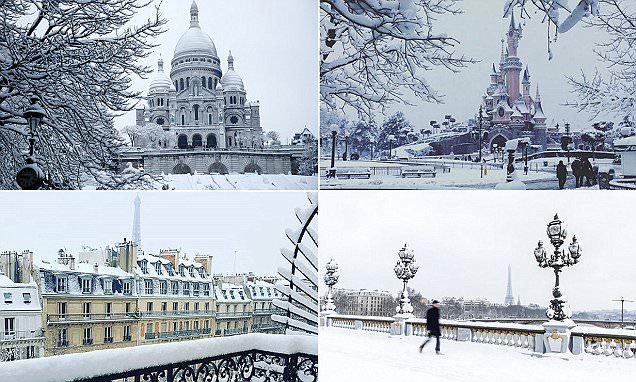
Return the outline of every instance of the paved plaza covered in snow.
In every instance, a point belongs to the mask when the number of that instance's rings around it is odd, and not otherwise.
[[[322,379],[330,382],[347,381],[425,381],[430,382],[455,381],[459,382],[492,381],[496,380],[521,382],[556,381],[562,382],[573,381],[617,381],[631,380],[636,372],[636,358],[624,359],[611,356],[583,354],[577,355],[554,355],[536,354],[529,349],[481,343],[455,341],[442,339],[441,348],[443,355],[436,355],[434,351],[434,341],[428,344],[422,353],[418,353],[418,346],[423,342],[423,337],[415,336],[391,336],[385,333],[329,327],[320,330],[319,347]]]

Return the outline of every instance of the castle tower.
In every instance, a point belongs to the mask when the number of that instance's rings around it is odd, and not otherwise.
[[[529,71],[527,66],[525,67],[522,83],[523,86],[522,95],[527,100],[530,94],[530,76]]]
[[[140,215],[140,202],[141,204],[140,198],[138,193],[134,201],[134,218],[133,223],[132,240],[139,246],[141,246],[141,238]]]
[[[542,109],[541,101],[540,97],[539,88],[537,84],[537,89],[536,94],[534,108],[535,106],[535,112],[533,117],[534,123],[534,143],[542,145],[544,152],[547,148],[547,130],[546,121],[547,119]]]
[[[512,13],[509,29],[507,35],[507,56],[504,63],[503,68],[505,72],[506,84],[510,105],[521,96],[519,87],[520,83],[520,73],[522,69],[522,65],[517,55],[517,50],[520,38],[522,37],[522,30],[520,24],[517,28],[515,24],[514,13]]]
[[[514,303],[514,298],[512,293],[511,278],[511,268],[509,264],[508,269],[508,276],[507,291],[504,303],[506,305],[513,305]]]

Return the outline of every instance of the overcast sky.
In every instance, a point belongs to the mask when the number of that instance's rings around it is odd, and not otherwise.
[[[445,105],[426,103],[420,99],[412,98],[415,107],[400,105],[393,106],[389,112],[402,110],[417,128],[428,128],[430,120],[442,121],[445,114],[452,114],[459,121],[464,121],[478,113],[481,98],[490,82],[490,75],[493,61],[498,68],[501,52],[501,41],[508,29],[510,19],[502,19],[504,0],[464,0],[460,4],[465,13],[458,16],[443,16],[434,25],[433,33],[446,33],[462,42],[456,49],[458,53],[479,60],[478,64],[470,65],[456,74],[438,67],[424,74],[427,80],[438,92],[446,94]],[[582,22],[565,34],[559,35],[558,40],[552,47],[554,55],[552,61],[548,60],[547,47],[547,25],[542,22],[542,15],[531,12],[532,19],[524,21],[523,36],[519,43],[518,54],[523,65],[528,64],[532,82],[531,95],[535,97],[536,85],[539,84],[543,109],[548,118],[547,123],[551,123],[552,119],[562,127],[565,121],[570,121],[573,131],[590,126],[589,115],[561,105],[567,101],[575,100],[565,79],[565,75],[579,75],[582,68],[586,73],[592,73],[595,67],[599,64],[593,51],[594,46],[593,41],[598,41],[604,38],[605,34],[595,29],[583,27]],[[380,116],[376,119],[381,122],[385,117]],[[520,20],[518,10],[515,19]]]
[[[278,267],[285,265],[279,248],[291,246],[284,232],[286,228],[298,228],[299,223],[294,214],[295,207],[307,208],[309,203],[305,192],[239,192],[141,192],[141,233],[142,247],[146,253],[158,254],[159,249],[179,248],[192,259],[196,253],[213,255],[213,273],[232,273],[234,268],[234,251],[237,251],[236,272],[252,272],[263,275],[275,275]],[[85,245],[95,248],[102,248],[132,237],[133,216],[135,192],[0,192],[0,252],[7,250],[15,251],[32,250],[36,258],[55,260],[57,249],[64,248],[75,255]]]
[[[261,125],[265,131],[278,130],[284,143],[296,132],[301,132],[306,125],[311,131],[317,131],[318,115],[318,6],[316,1],[280,0],[234,0],[230,1],[198,0],[199,18],[202,30],[210,36],[216,47],[224,74],[227,69],[227,59],[230,49],[235,60],[234,68],[244,81],[248,101],[260,101]],[[174,49],[180,37],[189,27],[191,0],[162,0],[161,13],[168,21],[165,33],[155,42],[161,45],[143,62],[155,69],[160,53],[164,60],[164,71],[169,75]],[[117,120],[115,125],[120,129],[127,125],[135,125],[135,112],[131,111]],[[147,94],[150,79],[133,78],[132,88]],[[153,15],[155,9],[151,6],[137,14],[135,23],[140,24]]]
[[[541,239],[551,248],[545,230],[555,213],[568,225],[567,245],[575,233],[583,251],[579,264],[564,269],[561,275],[561,291],[569,297],[573,310],[606,309],[619,309],[621,304],[610,301],[622,297],[636,301],[633,272],[636,267],[636,257],[633,240],[636,229],[636,207],[630,194],[618,192],[555,192],[429,191],[425,192],[403,191],[321,191],[320,249],[322,273],[326,261],[333,257],[340,266],[340,278],[337,286],[342,288],[387,290],[395,295],[402,287],[393,270],[398,258],[397,253],[406,241],[413,250],[420,269],[409,285],[431,299],[449,296],[469,298],[481,297],[502,304],[506,293],[508,264],[512,270],[512,288],[515,302],[520,295],[522,304],[536,303],[547,307],[554,282],[554,274],[551,268],[539,268],[532,253]],[[625,305],[632,310],[636,307]]]

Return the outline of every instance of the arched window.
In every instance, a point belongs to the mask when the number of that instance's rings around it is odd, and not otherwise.
[[[203,145],[202,140],[202,136],[199,134],[194,134],[192,137],[192,147],[202,147]]]
[[[194,105],[194,117],[195,121],[198,121],[199,119],[199,105]]]
[[[182,77],[179,81],[180,84],[179,89],[180,91],[184,90],[184,81]]]
[[[218,80],[216,77],[214,80],[214,84],[215,88],[216,88],[218,81]]]
[[[202,79],[202,84],[203,88],[206,88],[207,87],[206,78],[204,77],[200,78]]]
[[[212,77],[209,77],[208,80],[208,88],[213,89],[215,88],[215,84],[213,87],[213,82]]]
[[[183,149],[187,148],[188,144],[187,140],[187,136],[185,134],[181,134],[178,136],[178,140],[177,144],[178,148]]]
[[[212,125],[212,114],[208,114],[208,124],[211,125]]]
[[[185,116],[182,112],[181,117],[181,125],[185,125]]]
[[[190,86],[190,77],[186,77],[186,88],[189,88]]]
[[[175,80],[174,85],[176,90],[178,91],[179,89],[179,85],[178,80]]]

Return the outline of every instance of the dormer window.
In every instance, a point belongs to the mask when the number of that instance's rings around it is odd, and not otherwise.
[[[111,294],[113,293],[112,280],[110,279],[104,279],[103,282],[103,286],[104,294]]]
[[[157,262],[156,264],[155,262],[155,270],[158,275],[162,275],[162,266],[161,262]]]
[[[123,294],[130,295],[131,293],[132,288],[131,287],[131,281],[124,281],[123,283],[122,290]]]
[[[180,275],[183,277],[185,277],[185,270],[184,266],[180,266]]]
[[[13,301],[12,293],[8,292],[4,292],[4,303],[7,304],[11,304]]]
[[[200,284],[198,283],[193,283],[193,294],[194,296],[198,296],[200,291]]]
[[[183,282],[183,294],[186,295],[190,295],[190,283],[188,282]]]
[[[82,279],[81,277],[82,293],[85,294],[90,294],[92,291],[92,281],[90,277],[83,277]]]
[[[190,267],[189,270],[189,272],[190,276],[194,278],[195,277],[194,272],[194,267]]]
[[[58,293],[67,293],[67,284],[68,286],[67,277],[65,276],[56,276],[56,290],[54,290]]]
[[[235,298],[234,291],[232,290],[230,290],[230,298],[233,299]]]
[[[210,294],[210,285],[206,283],[204,284],[203,285],[203,295],[205,296],[209,296]]]
[[[173,276],[175,275],[174,270],[172,266],[172,264],[167,264],[166,267],[168,275]]]
[[[241,300],[244,299],[244,295],[243,291],[240,291],[238,292]]]
[[[145,293],[148,294],[153,294],[153,281],[151,280],[145,280]]]
[[[31,293],[26,292],[24,293],[23,294],[23,299],[25,304],[30,304],[31,302]]]
[[[142,260],[140,263],[140,267],[143,274],[148,274],[147,263],[147,261],[146,260]]]

